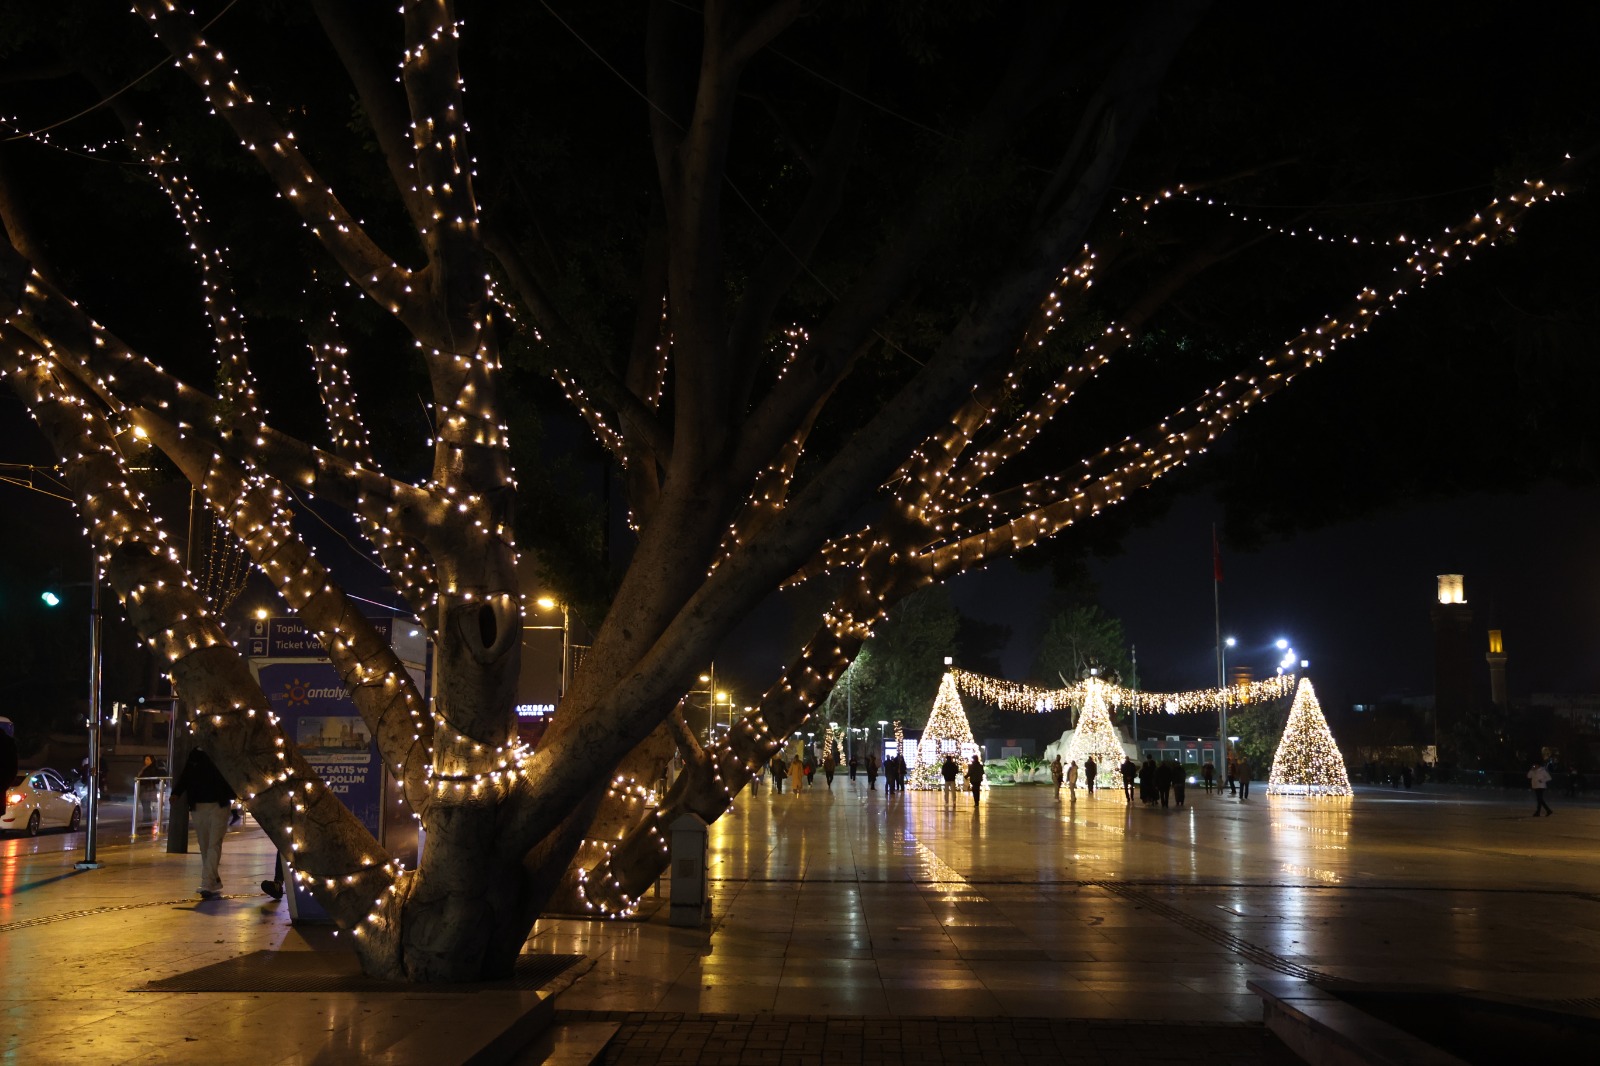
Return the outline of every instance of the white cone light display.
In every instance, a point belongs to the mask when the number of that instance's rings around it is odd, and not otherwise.
[[[1101,683],[1092,677],[1086,684],[1082,713],[1064,759],[1064,767],[1075,761],[1080,769],[1079,780],[1086,788],[1083,775],[1087,759],[1092,756],[1097,766],[1096,787],[1118,790],[1123,786],[1120,767],[1126,756],[1119,733],[1112,722]]]
[[[1334,741],[1309,680],[1301,677],[1282,737],[1274,758],[1267,789],[1269,795],[1349,796],[1352,792],[1342,756]]]
[[[947,670],[942,680],[918,748],[914,769],[908,773],[908,787],[925,789],[943,787],[942,766],[946,752],[953,754],[965,773],[965,766],[979,750],[959,695],[954,675]]]

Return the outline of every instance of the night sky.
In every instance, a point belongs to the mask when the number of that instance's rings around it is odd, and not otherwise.
[[[1311,665],[1307,671],[1325,704],[1339,707],[1397,696],[1431,696],[1433,683],[1431,608],[1436,598],[1436,574],[1462,573],[1484,652],[1488,628],[1501,628],[1509,656],[1508,679],[1514,699],[1536,692],[1600,692],[1600,558],[1593,543],[1600,518],[1600,493],[1547,486],[1522,494],[1477,494],[1440,504],[1394,511],[1312,532],[1249,554],[1223,552],[1224,579],[1220,589],[1222,632],[1239,640],[1227,663],[1251,665],[1258,677],[1273,671],[1279,656],[1272,642],[1285,636]],[[1123,556],[1091,564],[1105,610],[1121,618],[1138,655],[1141,687],[1157,691],[1209,687],[1215,683],[1214,626],[1210,530],[1221,511],[1210,497],[1187,496],[1161,521],[1128,537]],[[1036,644],[1048,583],[1005,564],[956,583],[957,602],[965,613],[1015,627],[1006,658],[1007,672],[1024,677]]]
[[[1306,522],[1315,527],[1248,551],[1223,541],[1222,630],[1240,640],[1229,659],[1267,673],[1278,658],[1271,641],[1288,636],[1303,657],[1325,703],[1334,706],[1432,692],[1430,612],[1437,573],[1462,572],[1477,631],[1504,630],[1513,697],[1539,692],[1600,692],[1600,554],[1594,550],[1600,491],[1557,487],[1529,463],[1489,481],[1532,486],[1525,491],[1474,492],[1472,478],[1453,478],[1430,503],[1369,499]],[[1215,109],[1265,101],[1260,136],[1303,120],[1304,158],[1314,160],[1345,136],[1404,175],[1387,194],[1418,218],[1444,225],[1484,199],[1497,170],[1552,143],[1551,129],[1572,130],[1571,149],[1593,148],[1596,138],[1592,13],[1535,17],[1506,4],[1356,5],[1286,21],[1282,4],[1219,4],[1174,74],[1217,64]],[[1206,478],[1185,470],[1166,514],[1126,535],[1119,554],[1090,563],[1102,608],[1121,619],[1138,655],[1141,686],[1152,691],[1204,687],[1215,683],[1211,530],[1229,518]],[[953,583],[955,602],[967,615],[1013,628],[1004,663],[1011,677],[1024,677],[1035,653],[1050,589],[1049,570],[1025,572],[1003,560]],[[814,610],[792,595],[765,605],[726,644],[718,669],[749,678],[750,687],[771,682]],[[1142,191],[1158,182],[1206,177],[1264,161],[1251,143],[1225,144],[1181,173],[1157,168],[1171,161],[1162,141],[1183,109],[1172,101],[1144,135],[1147,171],[1127,178]],[[10,459],[43,459],[42,446],[15,402],[0,404],[0,427]],[[1359,342],[1368,353],[1318,371],[1346,385],[1371,377],[1386,345],[1407,341],[1381,336]],[[1378,443],[1395,469],[1408,466],[1431,442],[1396,438]],[[14,516],[55,507],[16,491],[2,496]],[[1309,428],[1297,448],[1337,450],[1345,443]],[[59,538],[12,534],[10,544],[32,547]],[[1334,497],[1350,494],[1351,485],[1331,482],[1323,490]],[[1327,196],[1348,175],[1325,173]],[[82,553],[65,553],[70,570]],[[68,525],[52,513],[50,529]],[[1276,161],[1283,148],[1261,150]]]

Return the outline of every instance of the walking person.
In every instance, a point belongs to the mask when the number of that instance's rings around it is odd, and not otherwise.
[[[1228,757],[1226,764],[1226,781],[1230,795],[1237,795],[1237,779],[1238,759],[1234,757]]]
[[[1213,788],[1215,772],[1213,763],[1205,763],[1202,767],[1201,774],[1204,791],[1209,794]]]
[[[260,882],[261,891],[275,900],[282,900],[284,893],[284,870],[282,853],[275,853],[275,864],[273,876]]]
[[[220,899],[222,884],[219,872],[222,843],[236,795],[204,750],[197,747],[192,749],[174,786],[174,794],[185,798],[195,828],[201,855],[201,873],[199,893],[202,900]]]
[[[1140,787],[1140,797],[1143,804],[1147,806],[1153,806],[1159,798],[1159,790],[1158,786],[1159,770],[1152,756],[1148,756],[1140,769],[1139,775]]]
[[[166,777],[165,767],[152,756],[147,754],[136,776],[141,813],[145,822],[153,822],[155,805],[159,792],[161,779]]]
[[[1080,774],[1079,765],[1074,759],[1069,766],[1066,775],[1066,782],[1069,793],[1069,798],[1075,802],[1075,794],[1078,784]]]
[[[1251,768],[1248,760],[1244,758],[1237,759],[1235,770],[1239,787],[1241,800],[1248,799],[1249,795],[1249,787],[1251,780]]]
[[[1130,757],[1126,757],[1120,768],[1124,793],[1127,804],[1131,805],[1134,800],[1135,779],[1139,772],[1139,768]]]
[[[967,780],[973,795],[975,813],[980,802],[985,770],[979,755],[974,754],[967,768]]]
[[[1176,762],[1171,757],[1162,761],[1158,768],[1157,775],[1157,782],[1161,806],[1165,808],[1169,807],[1172,789],[1179,769]]]
[[[1095,784],[1098,768],[1096,763],[1092,755],[1085,759],[1084,770],[1084,777],[1088,794],[1092,797],[1095,792]]]
[[[1546,790],[1552,778],[1548,770],[1543,764],[1535,762],[1528,772],[1527,776],[1530,782],[1536,804],[1533,816],[1537,818],[1542,810],[1546,816],[1553,814],[1553,810],[1548,805],[1545,798]]]
[[[838,765],[838,760],[834,751],[830,750],[823,762],[823,768],[828,789],[831,791],[832,782]]]
[[[947,803],[953,805],[957,791],[956,782],[960,769],[952,753],[947,755],[941,767],[941,772],[944,782],[944,796]]]
[[[772,775],[775,794],[782,795],[788,767],[780,755],[775,755],[769,764],[769,771]]]
[[[866,771],[869,783],[869,790],[876,791],[875,786],[879,768],[879,763],[875,754],[869,752],[866,761]]]
[[[801,792],[805,779],[804,766],[801,758],[797,757],[788,761],[788,774],[791,793],[797,795]]]
[[[1054,784],[1055,792],[1059,795],[1063,780],[1063,770],[1062,761],[1060,755],[1056,755],[1051,764],[1051,776]]]
[[[1173,785],[1175,806],[1182,808],[1185,804],[1186,780],[1187,773],[1181,764],[1176,767],[1173,781]]]
[[[10,730],[13,726],[7,721],[0,724],[0,817],[5,814],[13,780],[17,776],[19,757],[18,748]]]
[[[848,760],[848,780],[853,781],[857,780],[858,759],[855,755],[851,755]]]

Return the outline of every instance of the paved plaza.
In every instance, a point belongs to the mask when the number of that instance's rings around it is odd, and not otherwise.
[[[1600,996],[1600,969],[1592,962],[1600,942],[1600,812],[1557,802],[1556,816],[1534,820],[1522,798],[1363,789],[1350,801],[1268,797],[1258,783],[1248,802],[1192,789],[1185,808],[1129,807],[1119,792],[1069,800],[1046,786],[994,787],[975,814],[969,798],[915,792],[891,798],[841,779],[827,792],[820,782],[808,794],[747,796],[711,830],[713,921],[710,933],[673,929],[659,922],[605,926],[556,920],[542,922],[533,941],[540,950],[584,952],[598,963],[561,1001],[564,1009],[926,1016],[1106,1018],[1225,1024],[1260,1020],[1259,1002],[1245,987],[1251,977],[1276,976],[1459,985],[1500,993],[1565,1000]]]
[[[537,925],[529,950],[585,955],[556,1001],[557,1019],[572,1026],[621,1026],[601,1061],[620,1063],[1032,1061],[1254,1063],[1295,1061],[1260,1025],[1261,1009],[1247,981],[1275,977],[1442,984],[1561,1002],[1599,1001],[1600,810],[1555,799],[1556,815],[1534,821],[1522,796],[1363,789],[1343,802],[1266,796],[1260,786],[1248,802],[1192,790],[1185,809],[1128,808],[1119,792],[1059,799],[1048,785],[991,788],[976,813],[969,798],[917,792],[891,797],[843,777],[800,795],[744,795],[710,833],[712,918],[704,930],[670,927],[662,898],[647,898],[640,921],[604,923],[552,917]],[[372,993],[148,992],[144,984],[259,950],[339,950],[325,931],[292,928],[285,909],[254,889],[272,865],[266,838],[248,824],[228,837],[223,864],[226,898],[202,904],[193,897],[198,857],[165,855],[161,842],[102,833],[102,870],[75,872],[81,837],[0,840],[0,1061],[249,1063],[466,1061],[478,1036],[526,1011],[531,993],[505,989]]]

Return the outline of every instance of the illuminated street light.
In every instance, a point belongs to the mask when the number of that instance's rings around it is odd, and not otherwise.
[[[561,635],[559,683],[559,696],[564,698],[568,685],[568,665],[570,622],[570,616],[567,604],[548,595],[541,595],[535,601],[535,605],[543,610],[553,610],[559,607],[562,613]],[[525,626],[524,629],[553,629],[555,626]]]

